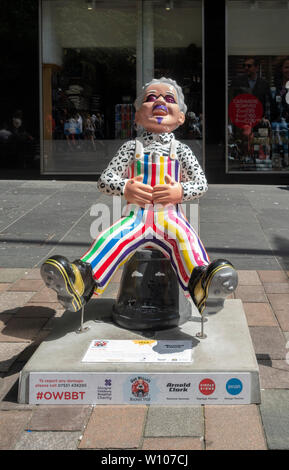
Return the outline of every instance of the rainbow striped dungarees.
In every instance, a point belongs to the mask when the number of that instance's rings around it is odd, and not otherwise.
[[[194,267],[209,264],[209,259],[203,245],[194,229],[190,225],[183,212],[180,204],[163,207],[159,206],[149,205],[144,209],[135,204],[127,204],[124,210],[122,218],[116,222],[109,228],[100,233],[90,248],[80,260],[91,264],[93,275],[98,285],[95,294],[99,295],[103,293],[118,268],[131,258],[138,248],[154,248],[160,250],[170,261],[185,295],[189,297],[188,288],[188,283]],[[143,183],[153,186],[165,183],[165,175],[170,175],[175,181],[180,182],[180,173],[179,162],[176,156],[176,147],[177,141],[172,140],[168,156],[146,153],[141,142],[137,138],[134,158],[129,170],[129,179],[143,173]]]

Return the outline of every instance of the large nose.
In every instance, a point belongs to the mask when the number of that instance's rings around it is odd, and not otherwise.
[[[159,102],[166,103],[166,102],[165,98],[161,95],[159,95],[156,100],[155,102]]]

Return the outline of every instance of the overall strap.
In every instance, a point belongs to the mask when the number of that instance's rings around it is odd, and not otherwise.
[[[177,159],[177,155],[176,153],[178,141],[173,137],[172,141],[171,139],[170,149],[170,153],[169,155],[171,160],[173,160]]]
[[[136,137],[135,140],[135,158],[137,159],[141,159],[143,156],[144,151],[142,139],[140,137]],[[177,158],[177,147],[179,143],[179,141],[178,141],[173,137],[170,144],[169,156],[171,160],[176,160]]]
[[[143,148],[143,144],[141,138],[137,137],[135,139],[135,158],[137,159],[141,159],[143,156],[143,152],[144,152]]]

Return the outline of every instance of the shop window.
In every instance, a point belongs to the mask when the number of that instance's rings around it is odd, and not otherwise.
[[[186,123],[178,132],[177,138],[186,139],[202,164],[202,2],[194,0],[175,1],[91,0],[41,0],[42,60],[42,115],[43,121],[42,144],[42,173],[72,173],[97,174],[102,171],[123,142],[136,136],[133,102],[142,85],[154,77],[166,76],[175,79],[183,87],[188,107]]]
[[[289,172],[288,146],[289,114],[289,2],[282,0],[243,1],[235,0],[227,0],[227,74],[228,84],[227,159],[227,172]]]
[[[164,76],[174,78],[182,87],[185,97],[185,101],[188,108],[186,116],[185,124],[175,131],[176,137],[181,140],[187,140],[187,144],[191,147],[201,164],[203,164],[202,148],[203,128],[202,78],[202,1],[186,1],[178,2],[167,1],[165,2],[155,2],[154,7],[154,68],[156,76]]]

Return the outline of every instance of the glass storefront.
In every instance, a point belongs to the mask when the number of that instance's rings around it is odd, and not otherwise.
[[[201,163],[203,163],[202,126],[202,2],[194,0],[173,1],[123,0],[92,1],[88,0],[41,0],[42,86],[42,114],[43,124],[41,173],[46,174],[97,174],[102,171],[123,142],[136,136],[133,102],[142,85],[154,77],[166,76],[174,79],[182,86],[188,108],[185,125],[176,131],[176,137],[185,141],[192,149]]]
[[[227,147],[227,172],[278,172],[283,173],[289,171],[288,143],[289,123],[289,2],[281,0],[264,0],[260,1],[246,0],[227,0]]]

